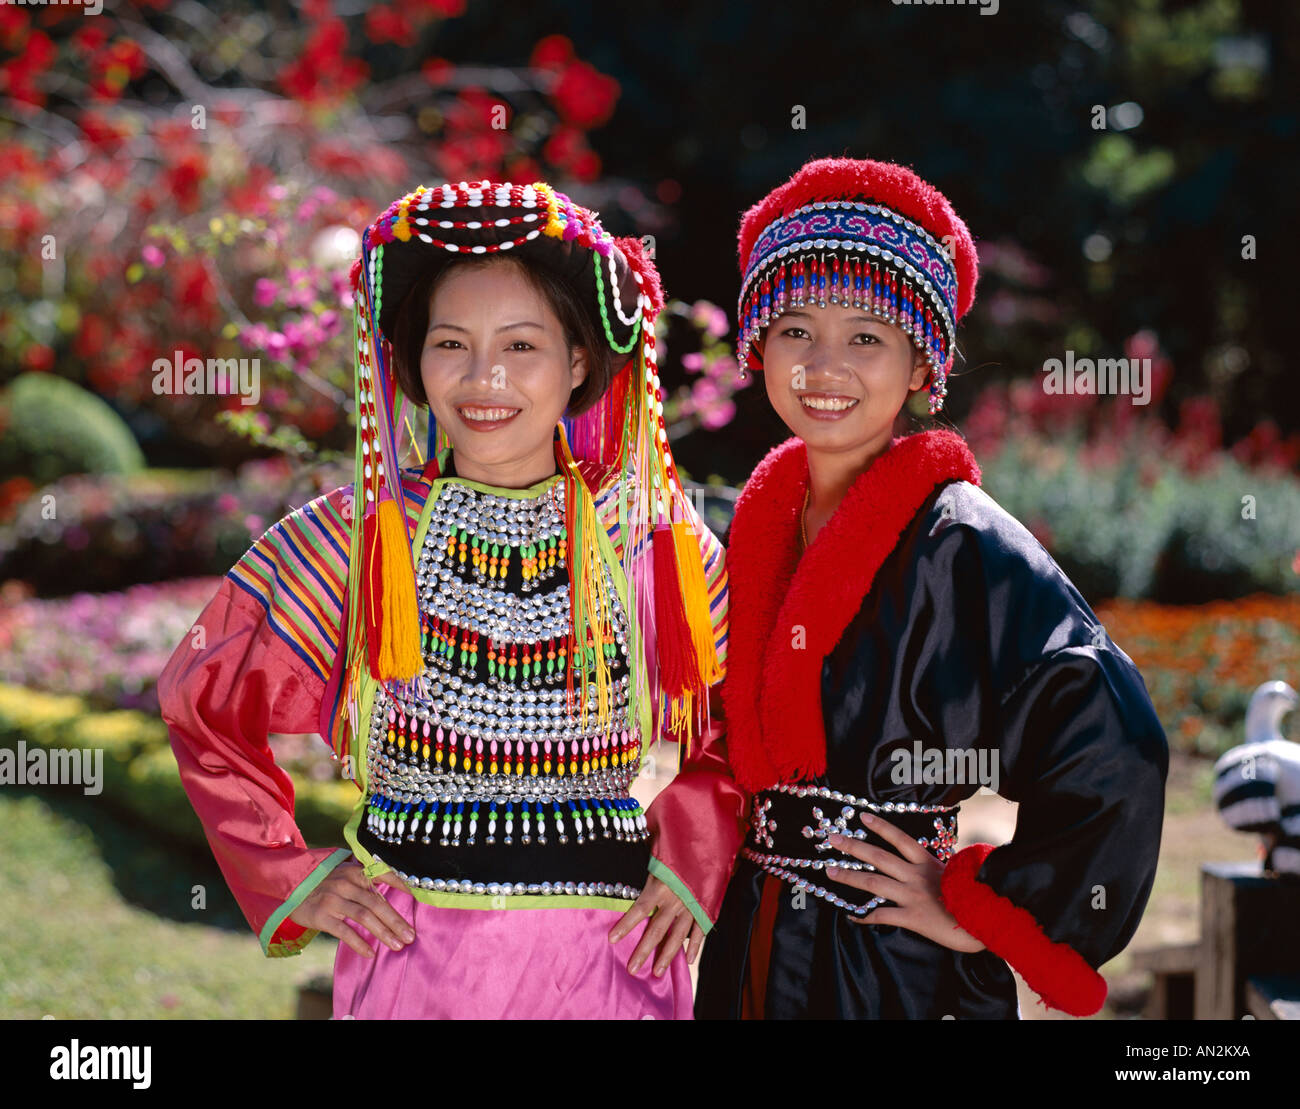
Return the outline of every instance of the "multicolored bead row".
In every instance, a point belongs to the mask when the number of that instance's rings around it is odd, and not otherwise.
[[[743,368],[760,331],[790,308],[839,304],[868,310],[905,331],[931,364],[930,406],[932,414],[942,407],[955,330],[954,319],[957,278],[947,253],[923,227],[882,206],[859,202],[826,201],[808,205],[771,223],[758,238],[743,283],[739,303],[740,337],[738,360]],[[875,223],[864,216],[879,217]]]
[[[503,796],[464,799],[404,800],[373,793],[367,803],[367,827],[377,839],[392,844],[419,842],[432,845],[436,833],[439,846],[475,846],[481,826],[488,846],[496,844],[499,830],[502,844],[514,845],[517,824],[522,844],[547,844],[548,821],[559,843],[568,844],[571,835],[578,844],[601,839],[641,843],[649,836],[644,812],[636,799],[612,797],[570,797],[564,798]]]
[[[466,527],[452,528],[443,541],[447,559],[464,567],[467,563],[480,582],[490,581],[504,589],[513,554],[518,553],[522,575],[522,591],[528,592],[566,567],[567,551],[567,538],[563,531],[517,548],[474,535]]]
[[[408,242],[413,238],[454,253],[485,254],[509,250],[537,237],[554,218],[554,192],[542,182],[524,186],[506,182],[496,187],[485,181],[474,185],[464,182],[428,188],[422,186],[396,201],[374,221],[368,230],[370,241],[379,244],[394,241]],[[541,224],[516,237],[486,244],[458,243],[431,235],[419,228],[436,227],[443,230],[475,230],[527,225]],[[492,207],[503,210],[525,210],[518,214],[482,220],[433,219],[412,213],[464,207]]]
[[[621,608],[609,613],[598,642],[586,628],[587,642],[580,647],[573,642],[567,581],[561,580],[547,593],[542,588],[568,567],[567,534],[557,526],[559,511],[551,488],[538,499],[523,502],[481,494],[450,481],[440,494],[429,523],[417,572],[417,588],[421,596],[421,645],[428,663],[445,673],[472,679],[480,674],[490,686],[535,688],[567,682],[570,667],[576,676],[593,669],[599,651],[611,673],[623,667],[618,650],[626,643],[626,627]],[[515,590],[530,597],[523,605],[505,605],[516,598]],[[607,566],[602,568],[610,595],[615,591]]]
[[[634,767],[640,752],[640,740],[625,728],[615,732],[604,732],[591,736],[545,735],[539,737],[475,736],[427,719],[420,721],[390,706],[386,725],[381,734],[383,746],[377,754],[400,764],[408,759],[414,764],[418,753],[420,770],[435,774],[442,771],[522,778],[543,775],[563,778]]]

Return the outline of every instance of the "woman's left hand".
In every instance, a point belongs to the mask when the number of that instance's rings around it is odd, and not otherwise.
[[[672,960],[687,942],[688,963],[694,963],[705,935],[687,907],[671,888],[656,877],[648,875],[644,889],[633,905],[626,911],[609,933],[609,942],[615,943],[631,932],[640,921],[649,917],[649,922],[628,963],[628,971],[635,975],[651,954],[655,954],[654,975],[662,977]]]
[[[862,813],[862,820],[875,834],[896,848],[897,854],[882,847],[870,846],[859,840],[834,834],[827,837],[827,842],[843,853],[875,867],[875,871],[848,870],[827,865],[825,874],[833,880],[894,902],[894,906],[875,909],[863,917],[849,916],[855,923],[899,926],[926,937],[947,948],[962,952],[977,952],[984,949],[984,944],[964,930],[944,906],[940,896],[940,886],[944,865],[903,830],[876,815]]]

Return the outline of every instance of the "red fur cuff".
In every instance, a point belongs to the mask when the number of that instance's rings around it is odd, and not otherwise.
[[[941,899],[959,925],[1014,968],[1045,1004],[1075,1016],[1087,1016],[1099,1011],[1107,996],[1105,979],[1067,944],[1050,941],[1034,917],[975,877],[994,846],[979,842],[959,851],[946,865],[941,882]]]

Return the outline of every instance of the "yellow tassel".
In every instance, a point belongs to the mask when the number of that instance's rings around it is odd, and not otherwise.
[[[387,498],[379,500],[378,518],[383,606],[381,617],[381,643],[379,666],[385,678],[408,680],[423,671],[423,661],[419,647],[419,626],[414,574],[406,525],[397,501]]]
[[[705,687],[711,686],[722,678],[722,671],[717,655],[700,550],[690,522],[680,521],[672,523],[674,550],[684,606],[701,677]]]
[[[580,651],[588,634],[595,642],[594,676],[597,693],[597,725],[602,730],[608,730],[612,718],[611,678],[601,639],[603,631],[612,625],[612,605],[601,568],[602,560],[596,530],[601,526],[595,510],[595,504],[572,454],[563,423],[558,425],[564,468],[570,471],[576,490],[575,550],[568,552],[572,620]],[[584,663],[580,685],[580,726],[585,729],[589,715],[587,701],[591,680]],[[580,617],[585,626],[577,628]]]

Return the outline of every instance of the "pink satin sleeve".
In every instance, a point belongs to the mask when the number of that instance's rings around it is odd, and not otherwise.
[[[268,745],[269,733],[315,733],[324,684],[269,626],[260,603],[227,578],[168,661],[158,681],[158,696],[183,784],[226,881],[267,955],[295,955],[317,933],[290,921],[284,912],[273,933],[266,936],[266,925],[294,895],[312,877],[311,889],[342,859],[338,848],[308,848],[293,816],[294,792],[290,777],[277,766]]]
[[[676,777],[653,801],[646,814],[652,838],[651,873],[673,886],[673,878],[685,888],[696,903],[691,909],[697,921],[706,933],[716,921],[743,837],[751,798],[732,777],[725,747],[725,721],[721,717],[721,687],[715,686],[709,694],[713,714],[703,735],[695,740]],[[662,872],[666,867],[671,877]]]

